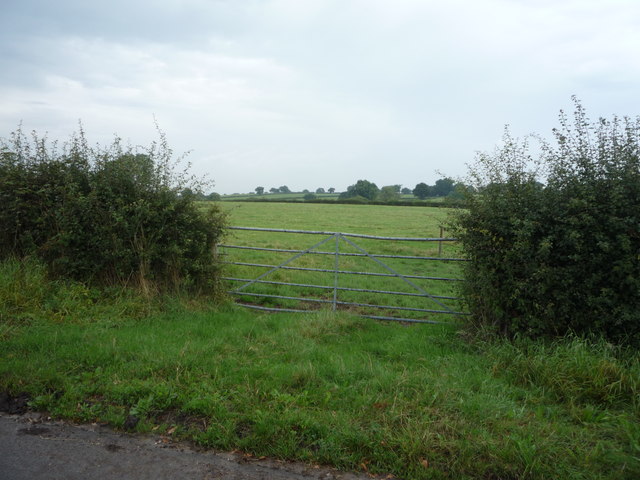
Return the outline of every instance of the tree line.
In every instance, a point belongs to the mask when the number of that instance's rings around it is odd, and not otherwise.
[[[288,186],[284,185],[279,187],[273,187],[269,189],[269,193],[276,194],[285,194],[294,193]],[[331,187],[326,190],[320,187],[315,190],[315,194],[323,194],[327,193],[331,194],[335,193],[335,188]],[[257,195],[261,195],[265,194],[265,187],[261,186],[257,186],[254,190]],[[307,194],[311,193],[307,188],[301,192]]]
[[[340,194],[340,199],[356,199],[360,198],[365,200],[387,202],[399,201],[402,195],[413,195],[422,200],[431,197],[445,197],[454,195],[457,191],[461,191],[463,186],[456,183],[452,178],[444,178],[436,181],[434,185],[428,185],[423,182],[419,183],[412,189],[404,188],[400,185],[390,185],[379,188],[376,184],[366,180],[358,180],[354,185],[350,185],[345,192]]]
[[[423,182],[419,183],[412,189],[407,187],[403,188],[399,184],[383,186],[379,188],[376,184],[367,180],[359,180],[354,184],[349,186],[346,191],[340,193],[338,198],[342,200],[349,199],[354,200],[388,202],[400,201],[403,195],[412,195],[422,200],[431,197],[444,197],[456,195],[456,192],[462,190],[463,185],[456,183],[452,178],[443,178],[436,181],[434,185],[429,185]],[[320,187],[315,189],[315,193],[307,189],[302,190],[305,200],[312,200],[316,198],[316,195],[327,194],[334,194],[336,189],[332,187],[327,189]],[[269,193],[274,194],[288,194],[293,193],[289,187],[285,185],[278,187],[273,187],[269,189]],[[254,190],[257,195],[263,195],[267,193],[264,186],[258,186]]]

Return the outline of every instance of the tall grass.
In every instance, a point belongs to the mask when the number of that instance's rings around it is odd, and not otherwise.
[[[48,278],[46,266],[34,258],[20,260],[12,258],[0,262],[0,328],[11,329],[47,321],[59,323],[68,322],[81,323],[88,322],[111,321],[116,322],[121,318],[136,319],[147,317],[151,312],[157,311],[164,298],[152,299],[142,296],[130,289],[119,287],[102,288],[90,287],[79,281]]]
[[[596,338],[589,340],[577,337],[570,336],[564,339],[553,342],[547,342],[519,340],[515,342],[500,342],[491,346],[491,352],[496,361],[495,368],[517,383],[529,387],[538,387],[555,400],[573,405],[598,405],[605,408],[622,405],[631,408],[640,416],[640,359],[635,351],[623,347],[615,346],[602,339]]]

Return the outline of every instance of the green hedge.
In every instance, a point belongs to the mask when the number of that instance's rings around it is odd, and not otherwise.
[[[160,143],[154,143],[143,154],[121,146],[117,137],[108,148],[89,147],[82,132],[73,135],[60,151],[35,134],[29,140],[20,129],[1,143],[0,165],[0,258],[35,256],[45,261],[50,276],[71,278],[95,284],[132,285],[149,292],[181,289],[213,292],[217,283],[217,266],[213,248],[224,232],[225,216],[215,206],[204,215],[196,206],[192,196],[181,194],[189,180],[185,175],[174,173],[175,162],[162,134]]]
[[[561,111],[560,127],[554,130],[554,144],[542,141],[540,160],[532,161],[527,143],[515,140],[506,132],[504,145],[492,154],[482,154],[470,173],[479,193],[468,193],[466,210],[460,210],[453,225],[468,258],[463,294],[472,314],[471,321],[475,327],[488,328],[510,336],[521,334],[532,336],[595,333],[615,341],[639,341],[640,332],[640,119],[621,118],[591,122],[576,99],[573,122]]]

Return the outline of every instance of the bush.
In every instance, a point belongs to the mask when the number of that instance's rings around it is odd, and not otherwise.
[[[184,173],[174,173],[176,163],[161,131],[159,143],[154,143],[142,153],[122,146],[118,138],[107,148],[89,147],[82,130],[58,151],[56,142],[49,146],[46,138],[39,138],[34,131],[30,140],[18,129],[7,142],[2,140],[0,158],[0,201],[4,207],[0,212],[0,258],[36,256],[45,261],[49,276],[69,278],[95,284],[136,286],[147,292],[184,289],[211,292],[216,287],[217,271],[214,248],[224,231],[225,216],[214,207],[206,213],[199,211],[192,195],[180,194],[189,188],[198,190],[198,184]]]
[[[534,161],[529,152],[528,143],[515,140],[506,131],[503,145],[492,154],[481,154],[471,172],[471,182],[480,192],[466,195],[467,210],[459,211],[453,223],[468,259],[463,295],[472,314],[472,325],[498,331],[509,336],[520,334],[530,336],[598,333],[614,341],[638,340],[640,336],[640,162],[640,119],[620,118],[590,122],[579,102],[574,98],[576,108],[572,123],[562,111],[559,128],[553,130],[556,145],[541,140],[541,157]]]
[[[370,201],[372,201],[377,197],[380,190],[375,183],[370,182],[366,180],[358,180],[355,184],[348,187],[346,192],[342,192],[339,196],[339,199],[343,200],[358,197],[362,197]]]

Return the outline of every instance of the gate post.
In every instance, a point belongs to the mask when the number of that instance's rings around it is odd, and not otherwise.
[[[338,232],[335,236],[335,250],[334,273],[334,286],[333,299],[332,310],[335,311],[337,310],[338,272],[339,268],[339,245],[340,235]]]

